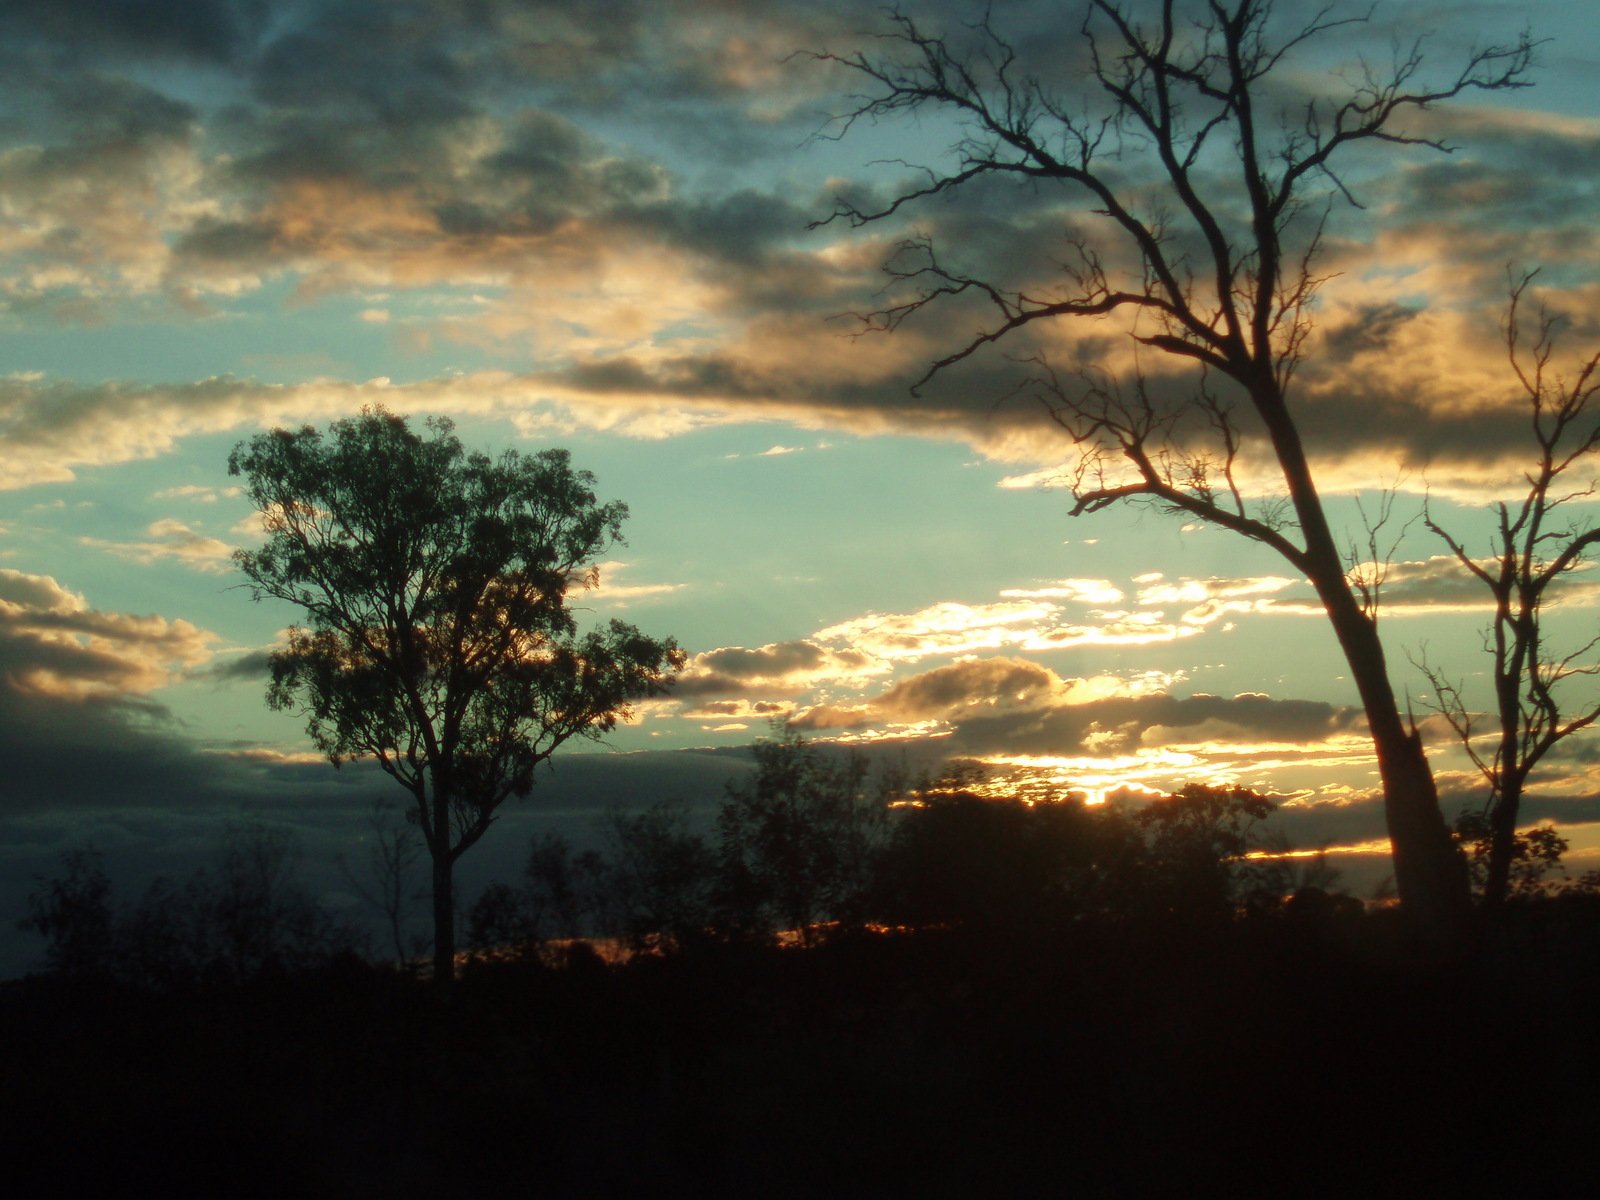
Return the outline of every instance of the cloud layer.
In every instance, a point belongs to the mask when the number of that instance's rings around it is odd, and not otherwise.
[[[843,341],[837,315],[873,307],[895,238],[913,229],[995,283],[1049,293],[1072,230],[1092,233],[1095,221],[1072,193],[982,182],[881,228],[806,230],[838,193],[903,187],[908,169],[866,165],[902,136],[902,156],[925,161],[960,132],[933,121],[923,130],[870,130],[793,155],[860,80],[794,51],[861,45],[864,18],[847,4],[617,3],[588,7],[433,0],[373,6],[208,1],[181,23],[160,6],[12,4],[0,24],[0,73],[13,115],[0,130],[0,318],[21,329],[143,318],[171,322],[228,319],[269,288],[306,302],[347,297],[349,322],[378,322],[412,348],[457,346],[506,358],[514,367],[395,383],[383,398],[400,411],[508,411],[529,431],[582,427],[657,437],[712,422],[782,419],[802,426],[958,438],[998,461],[1047,468],[1069,459],[1069,445],[1029,403],[994,404],[1016,388],[1020,369],[1004,355],[981,356],[912,403],[904,390],[928,361],[967,339],[982,314],[957,302],[927,310],[893,336]],[[1589,230],[1600,121],[1460,104],[1416,117],[1414,131],[1461,147],[1455,156],[1395,153],[1397,164],[1354,162],[1348,181],[1367,208],[1335,207],[1323,300],[1300,377],[1300,418],[1329,489],[1391,481],[1398,465],[1412,485],[1462,497],[1515,486],[1531,443],[1495,331],[1505,304],[1504,262],[1548,263],[1548,301],[1573,315],[1569,349],[1594,342],[1600,240]],[[373,390],[352,380],[70,380],[18,377],[0,387],[0,431],[17,447],[0,487],[68,480],[75,470],[167,452],[186,435],[349,412]],[[1017,33],[1025,68],[1066,89],[1082,50],[1073,23],[1014,5],[996,19]],[[1115,370],[1132,366],[1132,345],[1111,325],[1028,331],[1010,349]],[[1157,395],[1183,400],[1195,380],[1154,358],[1144,364]],[[1246,445],[1240,468],[1266,494],[1275,490],[1257,438]],[[961,38],[960,5],[938,4],[918,17]],[[1285,88],[1339,86],[1313,57]],[[1134,187],[1145,164],[1133,157],[1120,167]],[[1447,37],[1431,48],[1443,60],[1459,51]]]

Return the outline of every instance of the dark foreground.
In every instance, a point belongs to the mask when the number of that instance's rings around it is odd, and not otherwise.
[[[1213,928],[1076,929],[1050,939],[942,934],[851,939],[810,951],[717,950],[608,968],[585,958],[564,969],[478,967],[443,999],[421,984],[359,963],[234,989],[161,996],[39,977],[4,986],[4,1174],[7,1195],[586,1197],[670,1195],[808,1197],[1220,1194],[1275,1196],[1594,1195],[1600,1111],[1600,912],[1589,898],[1519,908],[1466,959],[1430,962],[1385,916],[1263,920]]]

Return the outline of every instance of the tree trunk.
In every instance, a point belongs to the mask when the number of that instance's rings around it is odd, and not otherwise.
[[[1408,728],[1400,715],[1374,621],[1359,607],[1339,569],[1335,583],[1324,573],[1313,580],[1327,607],[1338,640],[1359,692],[1373,741],[1382,786],[1386,821],[1391,843],[1396,884],[1403,909],[1419,932],[1444,943],[1456,942],[1464,935],[1471,908],[1470,879],[1464,859],[1454,842],[1440,806],[1436,785],[1419,734]]]
[[[1252,389],[1252,398],[1269,431],[1306,545],[1301,567],[1322,600],[1360,696],[1372,737],[1380,774],[1397,887],[1402,908],[1419,934],[1444,948],[1458,946],[1464,938],[1471,909],[1470,877],[1441,812],[1436,785],[1419,736],[1401,720],[1375,618],[1363,609],[1353,593],[1298,434],[1276,382],[1269,375]]]
[[[1503,906],[1509,892],[1509,871],[1515,853],[1516,837],[1516,825],[1522,787],[1521,780],[1514,777],[1502,777],[1501,792],[1489,815],[1490,843],[1483,898],[1485,907],[1494,912]]]
[[[434,929],[433,977],[437,986],[447,986],[454,981],[455,956],[454,902],[453,889],[453,861],[448,853],[441,854],[435,853],[433,857],[433,881],[432,885]]]

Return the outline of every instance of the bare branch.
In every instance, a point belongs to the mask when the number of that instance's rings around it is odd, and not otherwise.
[[[1370,574],[1350,577],[1319,492],[1288,390],[1308,344],[1323,234],[1336,200],[1355,201],[1339,173],[1352,148],[1372,142],[1445,151],[1445,144],[1404,127],[1404,118],[1466,93],[1524,87],[1535,47],[1529,36],[1476,51],[1439,82],[1425,82],[1420,44],[1398,51],[1385,71],[1366,66],[1289,120],[1276,115],[1266,77],[1291,71],[1309,42],[1370,16],[1335,17],[1323,7],[1283,34],[1272,30],[1272,0],[1167,0],[1158,7],[1084,0],[1080,26],[1095,113],[1079,112],[1023,67],[1020,54],[985,18],[972,29],[978,49],[962,52],[897,8],[876,52],[817,55],[856,73],[869,87],[832,126],[837,137],[861,121],[936,114],[959,124],[951,161],[886,198],[840,199],[821,224],[897,221],[935,200],[1011,179],[1060,198],[1072,254],[1055,284],[1040,283],[1036,257],[1009,279],[998,266],[971,267],[926,233],[906,241],[888,269],[892,293],[883,307],[858,317],[862,331],[891,331],[931,306],[981,301],[990,323],[932,362],[914,387],[990,346],[1055,319],[1122,317],[1135,354],[1160,354],[1197,374],[1175,404],[1156,403],[1140,366],[1126,391],[1091,369],[1066,382],[1049,369],[1037,344],[1016,356],[1038,370],[1027,386],[1075,444],[1074,515],[1132,500],[1186,514],[1269,546],[1308,579],[1325,607],[1372,728],[1402,893],[1452,924],[1467,904],[1466,876],[1449,838],[1422,749],[1402,721],[1375,624],[1377,592],[1393,549],[1378,553],[1379,512],[1369,539]],[[1278,480],[1242,479],[1246,464],[1276,464]],[[1246,489],[1274,498],[1250,509]]]
[[[1429,671],[1453,728],[1491,787],[1487,819],[1491,830],[1486,895],[1494,904],[1504,897],[1522,794],[1532,772],[1556,744],[1600,721],[1600,697],[1577,700],[1563,684],[1600,677],[1600,635],[1560,654],[1545,641],[1544,616],[1549,594],[1600,541],[1600,525],[1575,523],[1559,527],[1550,520],[1557,508],[1595,496],[1592,468],[1600,442],[1600,430],[1589,411],[1599,354],[1587,357],[1570,379],[1553,370],[1556,320],[1540,306],[1531,345],[1523,337],[1522,307],[1536,271],[1508,278],[1509,296],[1504,332],[1508,363],[1524,394],[1535,460],[1523,475],[1528,488],[1520,502],[1496,504],[1497,529],[1489,559],[1477,560],[1428,513],[1427,526],[1487,589],[1495,607],[1484,640],[1492,657],[1498,730],[1493,758],[1484,763],[1472,746],[1472,728],[1458,690],[1448,692]],[[1563,477],[1576,468],[1590,468],[1588,482],[1568,489]]]

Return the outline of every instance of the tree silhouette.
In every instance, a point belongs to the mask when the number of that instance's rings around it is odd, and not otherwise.
[[[663,800],[639,812],[611,811],[606,824],[606,844],[609,855],[600,876],[603,892],[602,915],[610,931],[623,937],[634,952],[671,953],[704,942],[715,920],[716,856],[703,837],[692,829],[688,807],[678,800]]]
[[[1391,67],[1339,83],[1340,95],[1305,97],[1291,110],[1278,98],[1305,44],[1367,17],[1338,18],[1319,8],[1303,23],[1279,28],[1271,0],[1164,1],[1146,21],[1112,0],[1088,0],[1080,28],[1100,109],[1093,112],[1020,68],[1017,51],[993,28],[987,10],[973,30],[979,49],[964,52],[895,9],[882,53],[819,54],[864,76],[872,90],[841,118],[840,137],[859,121],[939,114],[962,125],[950,157],[886,201],[842,199],[827,219],[863,226],[981,181],[1010,179],[1034,189],[1057,186],[1070,205],[1065,245],[1035,259],[1063,264],[1055,284],[1013,286],[1001,261],[963,270],[926,236],[911,236],[884,267],[898,295],[862,319],[867,330],[893,330],[929,306],[964,297],[988,306],[990,324],[931,365],[922,380],[1041,321],[1118,316],[1139,355],[1154,352],[1193,372],[1193,388],[1169,399],[1138,368],[1125,380],[1088,367],[1070,376],[1033,354],[1031,387],[1077,446],[1073,515],[1093,513],[1123,501],[1143,501],[1224,528],[1272,549],[1313,585],[1348,664],[1372,732],[1401,898],[1423,929],[1457,930],[1470,902],[1465,866],[1451,840],[1420,740],[1401,718],[1373,613],[1350,578],[1323,503],[1291,398],[1291,383],[1308,345],[1322,231],[1336,201],[1354,198],[1338,173],[1351,150],[1364,146],[1447,147],[1404,126],[1406,116],[1465,93],[1522,87],[1534,47],[1529,37],[1472,52],[1458,70],[1435,83],[1424,82],[1420,44],[1397,48]],[[1242,477],[1247,461],[1273,463],[1281,495],[1258,503]]]
[[[270,706],[303,712],[311,738],[335,765],[355,757],[371,757],[411,795],[412,812],[431,858],[435,979],[447,983],[455,974],[454,864],[487,831],[504,801],[531,791],[535,768],[571,737],[601,737],[640,699],[660,693],[683,661],[676,645],[616,621],[581,636],[568,606],[568,591],[595,586],[597,556],[619,541],[626,506],[596,500],[591,473],[573,469],[566,451],[468,455],[446,419],[430,419],[426,438],[383,409],[366,409],[359,417],[335,422],[328,431],[276,429],[235,447],[228,464],[265,520],[268,538],[262,549],[235,554],[257,600],[270,596],[301,607],[308,619],[271,658]]]
[[[500,882],[490,884],[474,903],[468,918],[468,944],[474,951],[528,960],[556,960],[559,956],[550,954],[552,939],[577,939],[588,933],[610,933],[615,931],[593,927],[601,909],[612,904],[610,866],[596,849],[579,852],[560,834],[547,832],[530,842],[520,887]]]
[[[895,815],[876,890],[881,918],[895,925],[958,926],[983,930],[1040,930],[1101,911],[1108,898],[1102,885],[1119,862],[1117,833],[1132,831],[1112,828],[1121,815],[1074,800],[1029,805],[1015,798],[983,796],[960,790],[925,792]]]
[[[415,890],[410,871],[421,855],[423,847],[415,826],[392,819],[393,805],[387,801],[376,801],[369,813],[367,834],[361,838],[366,845],[366,868],[359,872],[340,856],[340,871],[362,899],[383,914],[397,966],[404,968],[421,949],[408,947],[406,929],[411,901],[421,897]]]
[[[1558,743],[1595,723],[1600,707],[1591,683],[1600,672],[1600,636],[1589,637],[1564,651],[1553,649],[1546,636],[1545,617],[1552,595],[1600,542],[1600,526],[1568,514],[1596,497],[1595,460],[1600,450],[1600,415],[1592,406],[1600,387],[1600,352],[1580,361],[1570,376],[1553,367],[1556,318],[1541,309],[1532,350],[1524,348],[1518,310],[1534,275],[1528,274],[1513,285],[1504,329],[1510,364],[1525,397],[1534,445],[1533,463],[1523,476],[1528,489],[1518,503],[1497,502],[1489,556],[1480,559],[1427,512],[1426,526],[1447,544],[1458,562],[1487,588],[1495,606],[1484,641],[1493,661],[1495,707],[1491,750],[1478,746],[1479,722],[1456,683],[1424,659],[1418,662],[1434,690],[1433,706],[1449,723],[1490,788],[1482,813],[1467,813],[1461,831],[1471,846],[1486,847],[1482,884],[1485,904],[1497,908],[1510,894],[1514,864],[1549,863],[1550,838],[1544,834],[1531,841],[1516,832],[1521,801],[1531,773]],[[1573,683],[1588,683],[1588,694],[1574,694]]]
[[[1267,847],[1259,827],[1277,808],[1269,798],[1244,787],[1189,783],[1171,795],[1153,801],[1138,813],[1137,822],[1147,833],[1149,854],[1147,889],[1167,911],[1212,918],[1231,916],[1240,902],[1249,900],[1261,869],[1248,855]]]
[[[28,897],[28,914],[17,923],[19,929],[39,934],[47,940],[44,963],[49,971],[75,979],[109,974],[113,970],[115,949],[114,916],[110,903],[111,885],[100,854],[90,848],[65,852],[61,858],[62,874],[52,879],[35,878],[35,887]]]
[[[821,921],[856,922],[861,916],[876,857],[884,836],[887,799],[883,788],[869,786],[867,760],[855,751],[835,760],[794,731],[780,726],[775,737],[755,744],[757,770],[750,779],[727,784],[728,798],[718,814],[720,872],[724,903],[732,923],[756,931],[793,930],[807,946],[815,940]]]
[[[18,926],[47,938],[44,966],[51,973],[79,980],[98,978],[171,993],[202,983],[235,985],[275,974],[307,970],[358,951],[357,933],[322,909],[296,879],[300,849],[289,831],[261,825],[229,823],[223,827],[211,863],[178,880],[158,876],[130,909],[112,905],[111,886],[97,851],[72,850],[61,857],[62,875],[38,881],[28,900],[29,914]]]

